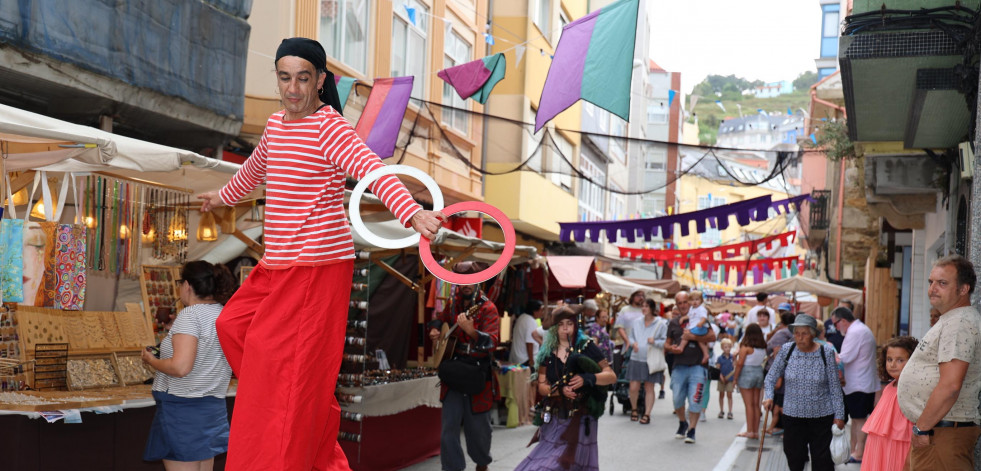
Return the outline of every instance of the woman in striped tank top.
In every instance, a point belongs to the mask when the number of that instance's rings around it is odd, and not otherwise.
[[[186,263],[177,282],[181,301],[186,307],[178,314],[168,334],[160,344],[159,359],[148,349],[143,352],[142,360],[157,371],[153,384],[152,393],[156,403],[156,410],[143,458],[148,461],[162,460],[167,471],[185,469],[212,470],[214,457],[227,451],[229,427],[225,399],[232,371],[221,349],[216,330],[216,321],[224,303],[231,297],[236,287],[234,278],[225,266],[202,261]]]

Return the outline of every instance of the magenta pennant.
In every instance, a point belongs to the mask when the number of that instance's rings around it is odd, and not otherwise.
[[[506,63],[503,53],[499,53],[484,58],[441,70],[436,74],[454,89],[462,99],[472,98],[480,103],[485,104],[490,92],[497,83],[505,77]]]

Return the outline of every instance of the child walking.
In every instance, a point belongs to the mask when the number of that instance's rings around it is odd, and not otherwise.
[[[720,342],[722,353],[716,360],[715,366],[720,370],[717,390],[719,393],[719,401],[720,411],[718,415],[719,420],[726,417],[730,420],[733,419],[732,411],[733,399],[733,394],[735,385],[734,380],[734,367],[731,354],[733,342],[730,338],[725,338]],[[725,408],[723,407],[724,397],[728,398],[728,412],[727,417],[724,413]]]
[[[861,470],[891,471],[903,469],[910,447],[910,432],[912,424],[901,412],[898,404],[896,384],[901,372],[918,344],[914,337],[903,336],[890,339],[881,349],[878,359],[878,367],[880,379],[891,382],[882,389],[881,398],[861,430],[868,435]]]

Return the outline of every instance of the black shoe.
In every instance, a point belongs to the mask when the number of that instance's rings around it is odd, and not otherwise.
[[[658,400],[659,399],[665,399],[665,393],[663,389],[659,392]]]
[[[688,431],[688,423],[684,421],[680,421],[678,429],[675,436],[676,439],[681,439],[685,438],[686,431]]]
[[[688,430],[685,438],[684,442],[688,444],[692,444],[695,443],[695,429],[693,428]]]

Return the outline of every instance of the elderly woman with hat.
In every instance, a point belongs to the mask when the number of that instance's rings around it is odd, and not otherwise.
[[[562,306],[552,313],[552,324],[545,336],[544,342],[536,358],[538,373],[538,393],[545,398],[540,409],[541,417],[535,421],[541,425],[531,442],[539,441],[538,446],[517,466],[516,471],[547,470],[598,470],[597,418],[603,413],[606,396],[606,386],[616,382],[616,376],[603,353],[586,334],[581,331],[577,322],[578,312],[567,306]]]
[[[784,451],[791,471],[803,470],[809,450],[811,455],[811,469],[833,471],[834,465],[830,450],[832,424],[843,430],[845,415],[843,393],[838,377],[833,347],[815,342],[818,332],[816,319],[806,314],[799,314],[789,327],[793,332],[794,340],[782,345],[771,368],[765,379],[763,407],[769,410],[773,407],[773,396],[778,380],[782,380],[784,387],[783,422],[784,426]]]

